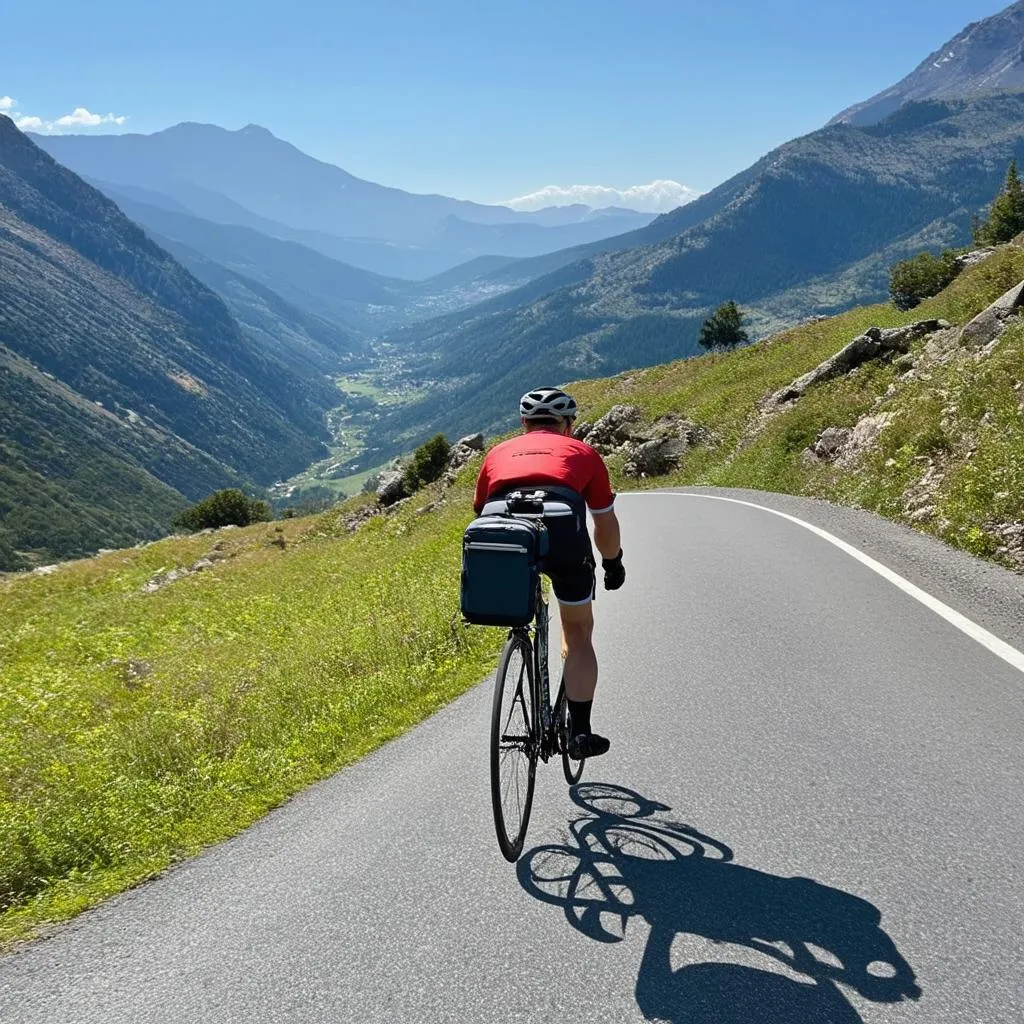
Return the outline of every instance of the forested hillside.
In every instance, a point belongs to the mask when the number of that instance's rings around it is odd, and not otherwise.
[[[964,243],[969,239],[971,216],[992,201],[1011,157],[1024,158],[1024,92],[968,100],[909,104],[881,124],[861,128],[839,123],[784,145],[707,195],[631,235],[638,247],[602,254],[580,250],[586,258],[483,305],[397,333],[393,340],[407,352],[413,373],[437,379],[443,390],[419,404],[396,411],[386,429],[416,437],[440,426],[455,432],[473,427],[467,404],[449,401],[451,393],[473,392],[475,408],[493,409],[494,425],[509,423],[525,381],[553,382],[652,364],[696,353],[700,324],[719,303],[732,299],[745,305],[755,334],[765,334],[812,315],[825,315],[886,296],[888,269],[894,261],[922,248]]]
[[[158,535],[167,528],[168,512],[215,486],[246,480],[267,484],[308,464],[322,453],[323,413],[334,401],[335,390],[319,373],[298,373],[243,334],[221,301],[123,215],[113,203],[40,150],[5,117],[0,117],[0,407],[4,415],[0,456],[4,482],[0,505],[0,568],[11,568],[44,558],[65,557],[133,538]]]

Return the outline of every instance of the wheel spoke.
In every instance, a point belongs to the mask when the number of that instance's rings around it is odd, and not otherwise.
[[[505,856],[512,861],[518,856],[531,808],[536,755],[531,726],[534,712],[529,647],[521,637],[513,637],[502,659],[494,697],[491,744],[492,800],[499,843]]]

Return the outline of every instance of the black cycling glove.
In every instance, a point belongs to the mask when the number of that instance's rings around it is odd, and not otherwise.
[[[610,591],[619,589],[625,582],[626,575],[622,560],[623,554],[621,549],[616,557],[612,559],[608,559],[602,558],[602,566],[604,570],[604,581],[605,589]]]

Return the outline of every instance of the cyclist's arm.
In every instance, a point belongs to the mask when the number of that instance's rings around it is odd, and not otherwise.
[[[606,511],[593,515],[595,545],[603,558],[613,559],[621,552],[620,525],[613,507]]]
[[[614,559],[620,554],[621,548],[620,527],[614,508],[614,494],[612,490],[606,465],[598,453],[593,453],[593,474],[584,495],[591,512],[594,524],[594,537],[595,545],[603,558]]]

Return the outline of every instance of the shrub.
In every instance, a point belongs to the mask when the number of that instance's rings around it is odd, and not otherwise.
[[[443,472],[447,461],[451,446],[443,434],[438,434],[416,449],[409,464],[404,471],[404,480],[407,491],[412,492],[419,487],[437,480]]]
[[[946,249],[939,257],[929,252],[923,252],[909,259],[897,263],[891,268],[889,291],[893,303],[898,309],[906,311],[914,308],[925,299],[936,295],[947,287],[960,272],[956,262],[958,252]]]
[[[204,529],[221,527],[229,525],[244,526],[257,522],[269,521],[272,517],[270,507],[267,502],[251,498],[237,488],[218,491],[175,516],[172,526],[192,532]]]

